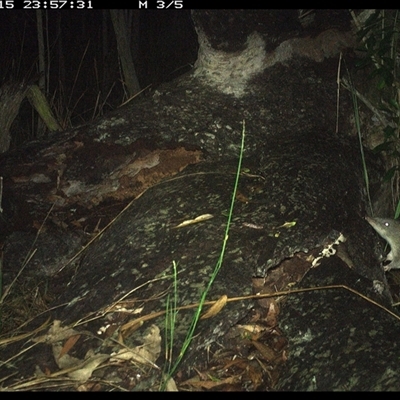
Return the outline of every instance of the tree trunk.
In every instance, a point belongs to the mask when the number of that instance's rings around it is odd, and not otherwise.
[[[128,90],[129,97],[131,97],[140,91],[140,85],[136,73],[131,52],[130,41],[130,32],[127,27],[126,10],[110,10],[111,17],[113,24],[117,42],[119,57],[120,57],[122,69],[124,77],[124,82]]]

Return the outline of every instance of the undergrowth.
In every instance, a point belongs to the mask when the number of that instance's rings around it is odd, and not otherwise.
[[[360,136],[359,110],[357,102],[358,98],[372,111],[382,127],[382,142],[375,147],[374,151],[384,156],[388,166],[384,179],[386,181],[391,181],[392,187],[392,200],[395,207],[395,219],[400,215],[400,88],[400,74],[399,49],[398,45],[400,23],[398,10],[367,10],[365,20],[351,11],[354,22],[358,29],[357,35],[360,44],[358,49],[364,56],[356,63],[356,68],[368,71],[368,79],[373,84],[371,93],[365,95],[358,92],[350,82],[348,89],[353,93],[353,102],[355,110],[357,130]]]
[[[174,334],[177,312],[178,295],[177,288],[177,264],[173,261],[173,267],[174,285],[173,296],[168,298],[165,323],[166,328],[165,333],[166,353],[167,357],[166,362],[166,370],[164,370],[164,378],[161,386],[161,390],[165,390],[166,386],[180,364],[185,355],[187,350],[191,343],[198,323],[201,317],[204,304],[208,294],[222,266],[229,234],[236,196],[242,164],[245,138],[245,121],[243,121],[241,145],[234,186],[232,192],[231,202],[228,214],[224,237],[222,243],[220,254],[206,288],[203,292],[200,299],[199,304],[193,316],[190,327],[188,331],[178,356],[174,363],[172,360],[172,354],[174,343]]]

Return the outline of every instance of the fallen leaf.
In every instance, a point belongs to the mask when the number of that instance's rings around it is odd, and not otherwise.
[[[86,382],[91,376],[94,370],[101,364],[109,358],[109,355],[99,354],[94,356],[93,356],[86,360],[81,364],[81,367],[69,373],[68,372],[68,376],[73,379],[82,382]]]
[[[214,316],[218,314],[226,304],[228,299],[227,295],[223,295],[202,315],[200,319],[207,319]]]
[[[156,325],[152,325],[147,331],[147,334],[143,338],[143,343],[133,348],[121,348],[116,354],[112,356],[111,361],[120,361],[133,360],[138,362],[142,364],[148,364],[154,366],[155,362],[159,356],[161,351],[161,340],[160,329]]]
[[[72,348],[74,346],[81,336],[80,334],[72,336],[66,341],[66,342],[61,350],[59,357],[60,358],[65,354],[67,354]]]
[[[213,215],[209,214],[204,214],[190,220],[186,220],[176,226],[173,227],[173,229],[184,227],[190,225],[207,220],[213,218]]]

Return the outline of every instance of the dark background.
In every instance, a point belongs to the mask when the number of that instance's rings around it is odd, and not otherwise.
[[[46,62],[48,81],[45,94],[63,129],[84,123],[117,107],[128,98],[120,66],[115,35],[109,10],[64,10],[41,10],[43,21],[46,52],[49,56]],[[190,15],[190,10],[125,10],[131,38],[131,51],[140,87],[144,88],[151,84],[153,89],[162,82],[168,81],[189,70],[197,58],[197,38]],[[36,10],[3,10],[0,14],[0,35],[2,39],[0,49],[0,68],[1,84],[12,81],[34,83],[38,81],[38,46]],[[36,118],[28,101],[24,100],[17,118],[11,130],[11,149],[22,142],[36,137],[36,127],[32,120]]]

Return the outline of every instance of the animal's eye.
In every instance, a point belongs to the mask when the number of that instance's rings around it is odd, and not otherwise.
[[[387,226],[391,225],[387,222],[385,222],[385,226],[389,227]]]

